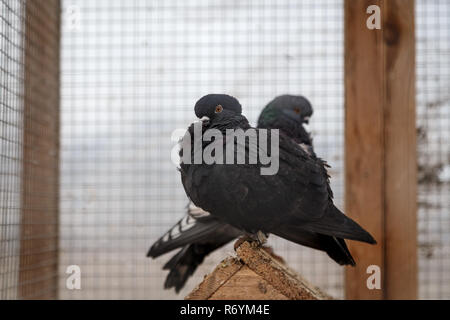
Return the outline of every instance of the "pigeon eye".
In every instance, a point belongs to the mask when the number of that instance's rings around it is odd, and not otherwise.
[[[215,109],[215,113],[221,113],[223,111],[223,107],[221,105],[217,105]]]
[[[300,108],[295,108],[294,111],[296,114],[300,114]]]

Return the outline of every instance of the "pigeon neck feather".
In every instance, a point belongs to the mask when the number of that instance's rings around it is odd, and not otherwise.
[[[304,144],[312,147],[312,140],[311,135],[304,129],[303,125],[287,117],[279,117],[269,121],[260,121],[259,128],[274,129],[278,129],[296,142]]]
[[[250,126],[247,119],[242,115],[235,115],[228,117],[224,118],[215,120],[210,123],[207,129],[217,129],[225,133],[226,128],[227,129],[238,129],[236,128],[246,129],[250,128]]]

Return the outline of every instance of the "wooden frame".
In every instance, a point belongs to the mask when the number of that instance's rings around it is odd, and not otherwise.
[[[346,298],[351,299],[415,299],[417,295],[417,276],[416,165],[415,77],[415,47],[414,0],[345,0],[345,123],[346,213],[357,221],[373,235],[379,244],[372,246],[354,242],[350,242],[350,249],[358,264],[355,268],[346,268]],[[366,283],[369,276],[366,271],[369,265],[379,265],[381,272],[381,289],[369,290]],[[366,11],[370,5],[378,5],[381,10],[381,29],[369,30],[365,24],[370,15]]]
[[[58,275],[58,240],[59,200],[59,96],[60,4],[60,0],[28,0],[25,4],[25,21],[24,84],[23,143],[22,193],[21,207],[22,209],[21,226],[19,275],[19,290],[18,294],[20,299],[57,299]]]

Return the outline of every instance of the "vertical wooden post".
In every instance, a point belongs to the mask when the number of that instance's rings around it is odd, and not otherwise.
[[[345,49],[346,151],[346,212],[370,232],[376,239],[378,244],[373,246],[352,242],[350,248],[358,264],[355,268],[346,268],[346,298],[351,299],[415,299],[417,295],[417,269],[416,182],[415,77],[415,55],[414,0],[345,0]],[[381,10],[381,29],[369,30],[365,24],[370,15],[365,12],[370,5],[378,5]],[[378,265],[381,270],[381,290],[367,288],[367,279],[369,275],[366,270],[369,265]]]
[[[25,45],[24,62],[25,66],[24,83],[23,149],[22,190],[22,205],[19,283],[19,299],[53,299],[57,297],[58,228],[59,152],[59,80],[60,0],[28,0],[25,4]]]

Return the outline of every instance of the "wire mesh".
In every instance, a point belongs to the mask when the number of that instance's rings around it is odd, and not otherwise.
[[[67,299],[131,298],[182,298],[233,248],[229,246],[209,256],[180,294],[162,289],[166,273],[162,267],[172,253],[153,261],[144,257],[148,247],[183,215],[187,201],[177,172],[170,159],[173,130],[186,128],[194,118],[193,105],[205,93],[224,92],[236,96],[242,103],[245,114],[254,125],[261,108],[275,96],[283,93],[302,94],[310,99],[315,109],[311,124],[316,152],[331,164],[332,185],[338,207],[343,207],[343,0],[301,1],[180,1],[63,0],[61,12],[57,1],[36,1],[0,0],[0,299],[56,297]],[[450,145],[445,141],[450,132],[450,4],[445,0],[416,0],[418,161],[419,169],[419,297],[426,299],[450,299]],[[293,269],[334,297],[343,298],[343,270],[324,254],[272,237],[269,242]],[[81,267],[81,290],[69,290],[65,271],[70,264]],[[58,51],[60,13],[62,18],[61,65]],[[58,182],[58,136],[61,143],[60,178]],[[61,66],[61,91],[57,85]],[[57,111],[60,92],[61,114]],[[61,119],[61,133],[58,128],[59,115]]]
[[[450,299],[450,145],[447,140],[450,134],[450,3],[444,0],[430,1],[418,0],[416,4],[417,77],[417,115],[418,137],[418,162],[419,170],[418,201],[419,209],[418,213],[419,269],[419,297],[423,299]]]
[[[1,87],[0,176],[1,218],[0,229],[0,297],[4,299],[55,298],[57,287],[56,277],[57,251],[58,190],[59,94],[59,63],[59,29],[60,8],[58,0],[50,0],[43,3],[33,0],[27,1],[1,1],[1,50],[0,54],[1,68]]]
[[[179,295],[162,289],[167,272],[160,270],[171,254],[153,261],[144,257],[149,246],[184,214],[187,201],[178,173],[170,160],[171,149],[175,144],[170,137],[176,128],[185,129],[194,119],[193,107],[197,99],[207,93],[222,92],[237,96],[244,108],[244,113],[254,125],[264,105],[277,95],[286,93],[303,94],[312,101],[316,112],[311,122],[316,152],[332,164],[332,184],[338,205],[342,207],[343,175],[343,2],[339,0],[311,1],[175,1],[63,0],[61,132],[60,273],[64,272],[68,265],[81,266],[82,290],[66,290],[64,276],[60,281],[60,298],[183,298],[232,248],[228,246],[208,258]],[[324,254],[272,237],[269,242],[291,267],[297,270],[310,281],[336,297],[343,297],[343,270]]]
[[[22,37],[24,16],[23,3],[18,1],[9,1],[1,0],[0,5],[0,45],[0,85],[1,89],[0,96],[0,121],[1,126],[0,137],[0,259],[0,299],[12,299],[17,297],[17,284],[19,272],[20,238],[20,198],[22,154],[22,136],[23,102],[21,98],[23,94],[23,79],[24,75],[23,54],[23,41]]]

